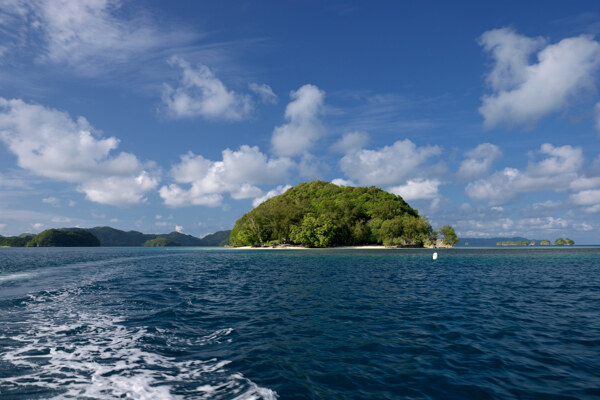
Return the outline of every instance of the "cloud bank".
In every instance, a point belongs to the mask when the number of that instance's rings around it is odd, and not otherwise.
[[[18,166],[37,175],[57,180],[76,183],[78,191],[85,193],[87,198],[95,202],[120,206],[127,206],[146,202],[145,194],[158,185],[158,177],[147,170],[146,166],[130,153],[122,152],[115,155],[111,153],[118,148],[119,140],[113,137],[102,138],[83,116],[74,121],[67,113],[37,105],[29,104],[17,99],[7,100],[0,97],[0,139],[17,158]]]
[[[583,35],[564,39],[554,44],[547,44],[543,38],[530,38],[520,35],[510,28],[502,28],[485,32],[478,41],[490,55],[493,61],[493,67],[486,80],[492,90],[491,94],[484,95],[479,110],[483,117],[485,127],[493,127],[501,124],[514,125],[531,125],[549,114],[565,109],[573,99],[595,85],[597,72],[600,67],[600,44],[590,36]],[[536,60],[530,61],[535,54]]]

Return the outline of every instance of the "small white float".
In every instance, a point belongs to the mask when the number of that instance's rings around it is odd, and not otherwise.
[[[435,260],[438,258],[438,253],[436,252],[434,252],[432,257],[434,261]]]

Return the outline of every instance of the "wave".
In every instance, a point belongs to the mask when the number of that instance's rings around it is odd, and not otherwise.
[[[12,376],[0,378],[0,395],[23,393],[30,390],[47,391],[50,398],[63,398],[110,399],[115,398],[150,399],[184,399],[188,398],[213,399],[233,398],[240,400],[277,399],[277,394],[270,389],[260,387],[239,373],[230,371],[225,367],[231,362],[216,359],[180,361],[176,358],[162,354],[161,349],[153,348],[149,343],[168,340],[168,332],[146,327],[131,328],[124,325],[124,318],[98,314],[90,311],[79,310],[74,300],[79,293],[75,290],[67,290],[57,293],[30,297],[24,314],[28,316],[28,328],[19,332],[13,332],[3,336],[4,348],[0,359],[13,365]],[[198,338],[199,345],[224,342],[234,329],[224,328]]]

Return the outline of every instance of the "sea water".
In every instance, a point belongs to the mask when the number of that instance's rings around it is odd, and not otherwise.
[[[439,258],[432,261],[432,250],[261,250],[118,248],[69,249],[57,248],[0,248],[0,399],[42,399],[51,398],[94,399],[124,398],[147,399],[573,399],[600,398],[600,248],[569,247],[565,248],[481,249],[438,249]]]

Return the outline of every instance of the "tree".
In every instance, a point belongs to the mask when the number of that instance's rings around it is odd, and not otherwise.
[[[566,241],[562,238],[559,238],[555,240],[554,245],[559,246],[566,245]]]
[[[446,225],[439,228],[438,233],[442,235],[444,237],[443,240],[444,243],[450,245],[455,245],[459,243],[459,239],[457,236],[453,227],[449,225]]]
[[[326,247],[330,245],[335,234],[335,227],[329,218],[325,216],[320,216],[317,218],[311,215],[307,215],[303,220],[301,226],[294,226],[291,231],[290,235],[292,242],[300,244],[309,247]]]
[[[566,238],[565,240],[565,244],[568,245],[574,245],[575,242],[573,242],[575,241],[569,238]]]

